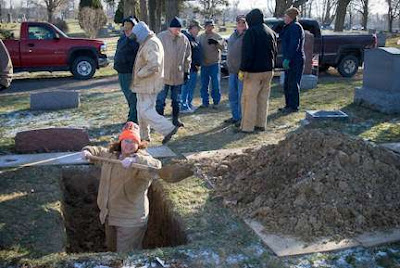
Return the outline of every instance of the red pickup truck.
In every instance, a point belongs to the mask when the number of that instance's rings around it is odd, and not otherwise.
[[[72,38],[69,37],[54,25],[44,22],[23,22],[21,25],[19,40],[14,39],[4,40],[4,43],[9,52],[14,68],[14,72],[19,72],[26,71],[30,72],[43,71],[71,71],[75,78],[84,80],[92,78],[97,68],[108,66],[109,62],[105,53],[106,49],[106,44],[99,40]]]

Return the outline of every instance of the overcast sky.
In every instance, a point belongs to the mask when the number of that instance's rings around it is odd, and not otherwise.
[[[274,7],[275,0],[240,0],[237,2],[239,2],[238,8],[241,9],[247,9],[256,8],[265,9],[270,7]],[[387,5],[384,0],[370,0],[371,13],[378,13],[385,14],[387,11]],[[5,0],[6,3],[8,8],[10,1],[14,5],[19,6],[20,5],[22,0]],[[233,0],[228,0],[231,4],[231,5],[237,1]],[[315,3],[318,0],[314,0]]]

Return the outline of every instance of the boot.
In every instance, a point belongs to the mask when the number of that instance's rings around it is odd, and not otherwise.
[[[178,127],[184,127],[184,125],[179,119],[179,106],[175,106],[175,104],[172,108],[172,121],[173,125],[177,126]]]

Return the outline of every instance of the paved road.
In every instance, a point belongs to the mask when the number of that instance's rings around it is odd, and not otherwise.
[[[85,90],[98,88],[105,89],[115,89],[119,88],[118,80],[117,76],[112,76],[112,77],[93,79],[83,81],[74,79],[72,77],[56,78],[50,78],[28,79],[19,79],[13,80],[10,88],[6,90],[0,92],[0,96],[5,95],[23,93],[30,91],[44,91],[61,90],[59,89],[68,90]]]

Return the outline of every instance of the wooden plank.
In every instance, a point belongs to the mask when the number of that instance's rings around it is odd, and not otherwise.
[[[88,161],[81,159],[81,152],[61,152],[59,153],[50,153],[28,154],[6,155],[0,156],[0,168],[17,167],[33,166],[42,165],[71,165],[88,164]],[[153,157],[158,158],[175,157],[176,155],[171,149],[166,146],[149,147],[147,150]]]
[[[322,239],[316,242],[310,243],[305,242],[292,237],[288,236],[277,235],[266,232],[263,226],[259,222],[252,220],[246,219],[245,222],[277,256],[281,257],[286,256],[290,256],[306,254],[320,252],[326,252],[330,251],[347,249],[348,248],[360,246],[359,242],[355,240],[345,239],[341,241],[337,242],[333,242],[328,239]]]
[[[400,142],[396,143],[387,143],[379,144],[382,146],[388,149],[400,154]]]
[[[365,233],[361,235],[357,236],[356,240],[357,239],[360,242],[362,246],[367,247],[377,246],[382,244],[391,243],[395,242],[400,241],[400,229],[394,229],[390,230],[386,231],[388,232],[383,232]]]
[[[223,158],[231,154],[241,154],[245,150],[249,148],[236,148],[234,149],[224,149],[208,151],[196,152],[184,153],[185,158],[192,160],[198,160],[203,158],[218,157]]]

